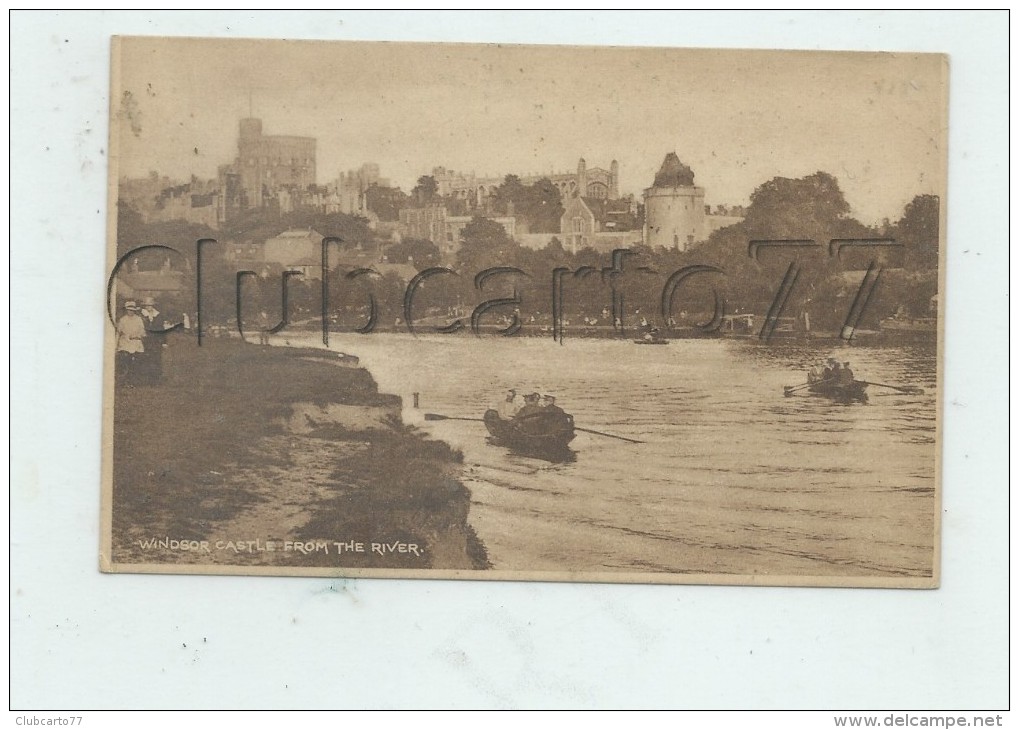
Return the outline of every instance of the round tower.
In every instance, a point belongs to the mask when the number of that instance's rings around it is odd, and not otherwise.
[[[690,167],[681,162],[675,152],[670,152],[665,158],[652,186],[644,190],[645,218],[644,242],[647,246],[670,248],[685,251],[692,245],[703,240],[705,228],[704,214],[704,189],[694,185],[694,174]]]
[[[240,120],[239,126],[240,138],[246,141],[256,139],[262,136],[262,123],[261,119],[255,118],[246,118]]]

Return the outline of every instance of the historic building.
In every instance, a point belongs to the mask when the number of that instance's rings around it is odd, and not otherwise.
[[[445,253],[448,247],[447,242],[446,220],[448,216],[446,208],[438,204],[421,208],[404,208],[399,211],[400,233],[402,238],[411,238],[431,241]],[[452,245],[451,237],[448,243]]]
[[[613,159],[608,170],[596,167],[588,168],[585,160],[580,158],[576,171],[545,174],[529,174],[518,177],[523,185],[531,185],[543,179],[549,179],[557,188],[564,199],[577,194],[589,198],[614,200],[619,198],[619,164]],[[458,172],[441,167],[434,167],[431,175],[436,181],[439,195],[452,196],[469,202],[472,206],[480,207],[504,181],[505,177],[478,177],[473,173]]]
[[[706,225],[705,238],[709,237],[713,233],[717,230],[742,222],[745,217],[745,209],[741,206],[734,206],[718,205],[713,209],[706,205],[705,210],[706,215],[705,220]]]
[[[404,208],[399,211],[400,221],[400,234],[403,239],[412,238],[429,240],[438,247],[442,255],[448,259],[453,257],[460,248],[463,229],[473,220],[473,216],[451,216],[443,205],[434,205],[421,208]],[[510,238],[516,237],[517,229],[517,218],[510,216],[490,218],[502,226]]]
[[[181,220],[189,223],[205,225],[213,229],[217,228],[222,219],[218,215],[220,197],[216,180],[205,181],[194,178],[189,182],[179,182],[152,171],[147,178],[120,178],[119,183],[119,202],[128,204],[141,215],[145,223]]]
[[[644,241],[647,246],[670,248],[684,251],[694,244],[704,240],[707,235],[705,220],[704,188],[694,186],[694,173],[689,167],[681,162],[675,152],[670,152],[666,156],[652,186],[644,190],[645,219]]]
[[[276,264],[289,271],[301,271],[306,279],[322,280],[322,261],[321,244],[325,236],[311,229],[285,231],[265,242],[262,247],[262,261],[267,264]]]
[[[600,252],[610,252],[617,248],[624,248],[641,243],[642,237],[632,199],[613,200],[589,197],[573,196],[563,200],[564,211],[560,221],[561,238],[564,248],[574,254],[587,247]]]
[[[263,135],[262,120],[255,118],[240,119],[237,157],[233,165],[223,166],[219,169],[220,188],[223,192],[223,215],[225,219],[233,209],[260,208],[266,206],[270,200],[278,200],[280,191],[286,191],[292,198],[297,191],[305,191],[316,183],[316,139],[308,137],[273,135]]]
[[[367,211],[365,197],[365,192],[370,186],[390,187],[390,180],[380,176],[380,166],[375,163],[363,163],[360,168],[349,170],[345,173],[341,172],[332,186],[332,192],[336,197],[336,209],[327,212],[337,212],[354,215],[365,215]]]

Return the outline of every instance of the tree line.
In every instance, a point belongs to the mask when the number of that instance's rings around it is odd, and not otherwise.
[[[661,326],[701,324],[716,315],[719,303],[726,314],[767,312],[794,269],[795,275],[783,308],[783,316],[802,317],[805,312],[814,329],[838,331],[866,282],[872,286],[858,327],[876,329],[880,320],[892,316],[928,317],[937,291],[940,202],[936,195],[919,195],[906,205],[899,220],[869,227],[855,219],[834,175],[820,172],[799,179],[773,178],[754,190],[742,222],[713,232],[706,241],[685,251],[633,246],[613,264],[611,253],[586,249],[571,254],[556,237],[542,250],[521,246],[494,220],[477,214],[463,230],[455,261],[444,261],[433,242],[412,238],[389,244],[379,241],[363,217],[300,210],[273,218],[262,211],[248,211],[218,231],[180,222],[146,224],[126,205],[118,211],[118,252],[156,241],[192,254],[197,238],[262,241],[291,228],[309,228],[344,240],[336,260],[343,261],[342,248],[375,250],[390,263],[412,261],[418,272],[442,266],[450,271],[431,276],[415,293],[415,315],[436,322],[470,312],[481,302],[497,298],[518,300],[487,313],[486,322],[506,322],[516,316],[525,324],[551,324],[553,271],[561,270],[563,316],[573,324],[615,324],[613,303],[620,304],[626,327],[643,321]],[[331,316],[340,329],[365,327],[368,309],[376,312],[376,326],[399,326],[403,321],[408,282],[393,274],[382,276],[343,263],[327,277]],[[208,300],[210,322],[235,320],[236,307],[230,262],[213,258],[207,264],[208,281],[222,280]],[[321,312],[321,282],[290,279],[287,300],[290,320],[312,319]],[[267,277],[245,283],[245,294],[256,308],[278,313],[282,302],[280,267],[268,266]],[[532,195],[531,205],[546,207],[559,195],[553,186],[539,195],[509,176],[493,195],[494,215]],[[702,266],[672,291],[668,309],[663,311],[663,294],[676,272]],[[422,200],[436,199],[434,180],[425,175],[411,193]],[[874,241],[875,245],[832,245],[831,241]],[[477,274],[498,267],[501,272],[478,282]],[[194,291],[180,292],[181,306],[186,307]],[[783,244],[751,246],[765,241]]]

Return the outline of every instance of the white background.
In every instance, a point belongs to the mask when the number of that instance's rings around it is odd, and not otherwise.
[[[316,13],[15,13],[11,22],[11,704],[13,709],[188,708],[496,707],[1002,709],[1008,702],[1007,312],[1008,308],[1007,14],[856,12],[835,13]],[[950,169],[943,498],[943,587],[934,591],[656,586],[112,575],[98,573],[100,426],[108,117],[109,38],[113,33],[369,40],[378,39],[948,52],[951,56]]]

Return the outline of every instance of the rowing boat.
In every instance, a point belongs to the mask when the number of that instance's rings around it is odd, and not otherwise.
[[[844,402],[855,401],[866,401],[868,383],[856,379],[848,383],[839,383],[827,381],[819,381],[811,383],[808,388],[811,393]]]
[[[558,407],[525,406],[518,414],[511,419],[503,418],[495,409],[489,409],[484,413],[483,420],[492,438],[492,442],[526,454],[551,454],[564,452],[575,436],[573,417]]]

